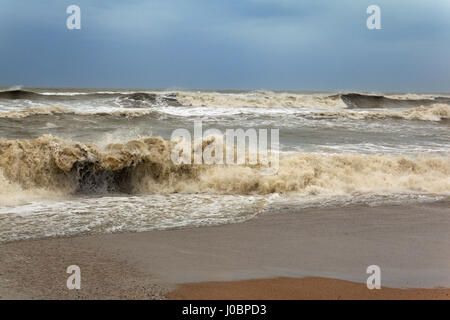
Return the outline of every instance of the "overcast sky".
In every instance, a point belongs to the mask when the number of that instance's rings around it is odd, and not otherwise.
[[[119,88],[176,88],[328,90],[450,92],[450,1],[381,0],[340,0],[135,0],[127,1],[105,0],[90,1],[40,0],[0,0],[0,85]],[[366,26],[366,7],[375,3],[381,7],[381,30],[368,30]],[[81,30],[66,29],[66,7],[76,3],[81,9]]]

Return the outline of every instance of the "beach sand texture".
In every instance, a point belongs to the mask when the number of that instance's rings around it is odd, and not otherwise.
[[[448,299],[450,276],[449,202],[427,204],[329,209],[309,209],[298,212],[278,212],[259,216],[243,223],[200,228],[142,232],[15,242],[0,245],[0,295],[2,299],[18,298],[35,299],[161,299],[166,298],[187,299],[227,299],[317,299],[390,298]],[[365,286],[367,265],[380,265],[382,278],[382,290],[369,290]],[[80,266],[82,277],[82,290],[67,290],[66,285],[66,267],[73,264]],[[387,287],[431,289],[435,290],[392,290]]]

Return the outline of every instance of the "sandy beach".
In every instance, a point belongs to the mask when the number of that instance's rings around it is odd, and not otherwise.
[[[246,222],[218,226],[132,233],[123,233],[14,242],[0,245],[0,299],[257,299],[448,299],[450,290],[450,207],[448,201],[436,203],[370,207],[320,208],[297,211],[287,210],[260,215]],[[381,290],[367,290],[366,285],[366,267],[375,264],[381,267]],[[66,285],[67,275],[66,268],[70,265],[78,265],[81,269],[81,290],[67,290]]]
[[[191,299],[200,300],[207,300],[211,299],[216,300],[244,300],[248,299],[255,300],[411,300],[450,300],[450,289],[408,289],[382,288],[382,290],[368,290],[365,284],[358,283],[342,280],[316,277],[294,278],[281,277],[283,278],[245,280],[241,281],[219,282],[206,282],[182,284],[175,290],[169,293],[168,298],[179,300]]]

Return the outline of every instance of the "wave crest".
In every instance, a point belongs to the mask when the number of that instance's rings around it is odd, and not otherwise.
[[[323,107],[344,108],[345,106],[339,95],[325,96],[288,93],[279,93],[263,91],[239,94],[235,93],[199,92],[177,92],[176,95],[181,104],[191,106],[206,106],[229,107],[310,107],[314,106],[319,107]]]
[[[2,112],[0,114],[0,118],[23,118],[36,115],[50,115],[68,113],[68,114],[72,113],[73,114],[74,112],[68,109],[56,106],[47,106],[49,107],[34,108],[23,110],[14,111]]]
[[[421,106],[407,110],[399,111],[390,111],[388,110],[376,112],[357,112],[347,111],[325,112],[314,113],[315,116],[330,116],[343,117],[353,119],[383,119],[387,118],[411,120],[436,121],[450,119],[450,105],[442,104],[434,104],[430,106]]]
[[[393,96],[389,97],[382,95],[374,95],[355,93],[350,93],[346,94],[340,94],[342,100],[346,104],[348,108],[353,109],[361,109],[384,108],[396,108],[415,107],[423,105],[425,106],[437,103],[445,103],[450,104],[450,98],[446,97],[424,97],[419,99],[416,97],[407,96],[405,97],[398,97]]]
[[[292,192],[302,194],[345,194],[357,192],[405,192],[450,193],[450,159],[446,157],[425,157],[409,158],[397,156],[351,154],[334,155],[298,153],[281,156],[277,174],[270,176],[262,174],[258,166],[212,165],[176,165],[171,162],[170,156],[174,143],[160,138],[144,138],[123,143],[110,144],[103,148],[90,144],[77,143],[63,140],[48,135],[36,139],[24,140],[0,140],[0,167],[6,182],[20,186],[24,190],[36,189],[53,190],[67,194],[79,192],[174,193],[262,194]]]
[[[32,108],[23,110],[3,112],[0,112],[0,118],[13,119],[17,119],[35,116],[44,115],[70,114],[74,115],[89,116],[110,116],[133,117],[138,117],[153,114],[155,115],[160,114],[157,110],[152,109],[132,110],[122,110],[94,112],[81,112],[75,111],[70,109],[57,106],[47,106],[49,107]]]

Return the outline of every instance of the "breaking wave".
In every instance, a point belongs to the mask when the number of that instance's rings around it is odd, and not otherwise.
[[[299,153],[280,155],[279,171],[274,175],[263,175],[258,165],[248,166],[226,165],[176,165],[169,159],[174,143],[160,138],[143,138],[125,143],[116,143],[102,147],[92,144],[67,141],[47,135],[35,139],[13,140],[0,139],[0,203],[8,198],[8,193],[45,194],[64,194],[102,192],[120,192],[134,194],[173,193],[259,194],[279,193],[318,194],[349,194],[359,192],[415,192],[448,194],[450,190],[450,157],[422,157],[410,158],[398,156],[351,154],[341,155]],[[206,147],[211,141],[205,141],[202,147]]]
[[[384,95],[353,93],[323,94],[314,93],[308,94],[288,92],[259,91],[233,92],[178,91],[166,92],[113,92],[53,92],[40,93],[18,89],[0,91],[0,100],[23,100],[44,101],[54,103],[72,101],[86,101],[94,99],[106,99],[112,101],[115,105],[125,108],[143,108],[155,106],[201,106],[224,107],[312,107],[361,109],[370,108],[403,108],[423,106],[439,103],[450,104],[450,97],[427,95]]]
[[[316,112],[301,114],[300,115],[319,117],[342,117],[356,120],[367,119],[375,119],[380,120],[389,118],[394,119],[436,121],[450,119],[450,105],[444,104],[434,104],[427,106],[422,106],[400,111],[385,110],[377,111],[362,111],[358,112],[349,110],[325,111]],[[166,117],[170,116],[175,117],[175,115],[170,115],[156,109],[149,108],[138,110],[134,109],[130,110],[115,110],[100,112],[81,112],[57,106],[50,106],[46,107],[34,108],[16,111],[0,112],[0,118],[17,119],[35,116],[44,115],[73,114],[85,116],[109,116],[132,117],[136,117],[152,115],[156,117],[164,115]]]
[[[58,200],[63,199],[67,197],[67,193],[62,190],[57,190],[53,188],[43,187],[37,187],[27,188],[20,184],[20,182],[12,182],[7,179],[3,173],[3,169],[0,168],[0,205],[12,206],[21,205],[31,201],[36,201],[44,199],[51,199]]]
[[[254,91],[256,92],[235,93],[201,92],[177,92],[176,95],[181,104],[191,106],[206,106],[229,107],[309,107],[313,106],[322,107],[346,107],[339,95],[311,95],[288,93],[279,93],[267,91]]]
[[[134,107],[132,108],[146,107],[156,105],[162,105],[179,106],[180,104],[177,100],[175,95],[170,93],[162,94],[140,92],[126,93],[109,92],[77,93],[47,93],[43,94],[19,89],[14,90],[0,91],[0,99],[15,100],[24,99],[38,101],[52,101],[56,102],[61,101],[74,101],[79,100],[81,101],[95,99],[117,99],[117,103],[125,107]]]
[[[315,116],[342,117],[353,119],[383,119],[387,118],[400,119],[412,120],[435,121],[450,119],[450,105],[442,104],[433,104],[429,106],[421,106],[407,110],[399,111],[393,111],[385,110],[377,112],[357,112],[347,111],[325,112],[314,113]]]
[[[34,108],[22,110],[15,111],[1,112],[0,114],[0,118],[23,118],[36,115],[50,115],[68,113],[73,113],[75,112],[68,109],[56,106],[47,106],[49,107]]]
[[[265,91],[257,91],[253,92],[238,93],[206,92],[177,92],[176,96],[181,105],[202,106],[237,107],[310,107],[333,108],[367,109],[374,108],[401,108],[414,107],[439,103],[450,104],[450,98],[437,96],[423,95],[416,95],[388,96],[368,94],[352,93],[341,93],[332,95],[322,94],[307,94]]]
[[[70,109],[57,106],[47,106],[49,107],[32,108],[23,110],[3,112],[0,112],[0,118],[16,118],[16,119],[29,117],[33,116],[44,115],[71,114],[81,115],[104,116],[110,115],[114,116],[135,117],[143,116],[151,114],[156,114],[159,112],[153,109],[131,110],[121,110],[98,112],[81,112],[75,111]]]

